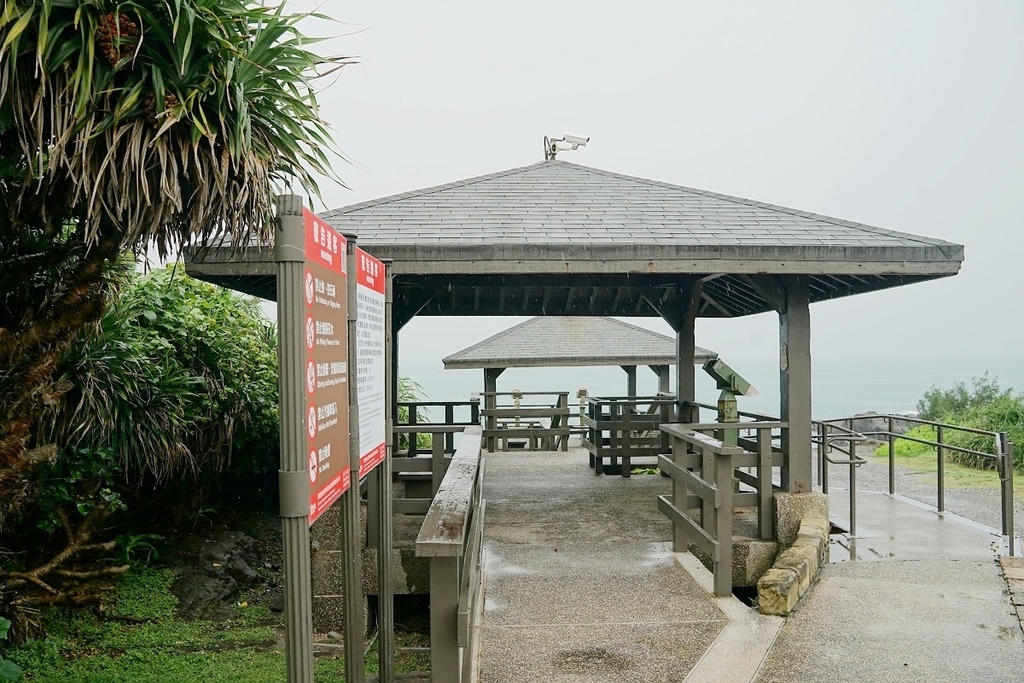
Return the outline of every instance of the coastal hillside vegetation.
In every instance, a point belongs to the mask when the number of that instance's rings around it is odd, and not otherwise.
[[[918,411],[922,419],[991,432],[1007,432],[1009,440],[1015,445],[1014,460],[1016,469],[1024,471],[1024,394],[1001,388],[997,379],[986,374],[971,380],[970,385],[959,382],[948,388],[931,387],[918,402]],[[944,443],[966,449],[994,455],[995,445],[992,436],[947,429],[944,434]],[[947,458],[951,461],[981,469],[994,469],[995,458],[947,451]],[[912,457],[935,451],[933,446],[898,438],[895,444],[896,456]],[[926,425],[919,425],[908,431],[906,437],[935,442],[937,436],[936,428]],[[889,452],[884,445],[876,453],[881,454]]]
[[[117,262],[125,255],[152,252],[165,259],[185,245],[223,244],[235,247],[270,239],[275,195],[287,191],[317,196],[316,177],[337,178],[327,154],[334,148],[327,125],[319,116],[314,80],[350,61],[342,57],[321,57],[310,49],[317,42],[299,25],[307,16],[252,0],[176,0],[172,2],[139,2],[131,0],[5,0],[0,11],[0,533],[7,534],[23,508],[33,507],[37,467],[72,449],[69,443],[47,439],[38,419],[77,387],[58,376],[60,359],[84,329],[100,326]],[[182,453],[161,453],[156,469],[175,466]],[[234,429],[230,421],[217,429]]]
[[[275,194],[286,191],[318,196],[316,177],[338,178],[331,168],[332,136],[318,110],[314,81],[352,61],[318,55],[301,23],[308,16],[251,0],[178,0],[171,2],[92,0],[6,0],[0,10],[0,673],[7,674],[4,645],[40,634],[43,607],[96,604],[139,555],[152,555],[154,519],[167,535],[218,486],[220,500],[230,500],[221,471],[258,474],[277,441],[273,334],[265,323],[255,323],[244,300],[197,296],[192,285],[170,273],[158,273],[137,287],[126,277],[125,257],[148,252],[170,258],[184,245],[220,244],[238,247],[270,237]]]
[[[58,361],[54,375],[62,390],[47,402],[34,427],[42,432],[37,439],[59,445],[27,475],[30,502],[9,515],[0,553],[0,617],[11,622],[8,635],[15,643],[43,636],[45,607],[101,606],[120,575],[155,556],[162,540],[195,525],[196,517],[218,510],[270,502],[278,456],[277,358],[275,329],[261,314],[255,301],[187,277],[181,269],[164,268],[141,277],[123,262],[116,289],[97,327],[83,329]]]

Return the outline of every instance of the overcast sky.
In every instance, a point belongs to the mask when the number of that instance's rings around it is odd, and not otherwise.
[[[405,2],[377,1],[322,3],[319,8],[342,24],[310,23],[309,32],[336,35],[324,48],[334,53],[359,56],[362,62],[322,85],[322,111],[348,161],[336,167],[349,188],[323,186],[328,208],[535,163],[542,159],[542,137],[568,131],[591,136],[590,145],[558,158],[596,168],[749,198],[966,245],[963,269],[956,277],[813,305],[812,340],[815,357],[946,356],[971,354],[1019,358],[1022,306],[1018,267],[1024,260],[1024,3],[1019,0],[830,2],[632,2],[529,0],[498,4],[478,1]],[[698,323],[698,344],[729,354],[777,354],[777,315]],[[511,321],[465,322],[458,340],[429,320],[413,322],[424,351],[444,356],[507,326]],[[292,9],[310,9],[314,2],[291,2]]]

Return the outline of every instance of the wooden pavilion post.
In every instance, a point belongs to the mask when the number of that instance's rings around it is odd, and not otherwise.
[[[484,368],[484,410],[493,410],[497,408],[497,398],[495,394],[497,390],[497,378],[506,368]],[[497,427],[497,419],[493,414],[489,414],[485,419],[486,423],[483,427],[492,434]],[[496,439],[493,435],[486,438],[486,448],[489,452],[493,452],[496,447]]]
[[[692,423],[698,419],[695,408],[691,409],[684,408],[684,404],[696,401],[695,381],[696,375],[695,361],[696,353],[696,345],[695,324],[701,298],[701,283],[696,280],[679,289],[679,307],[662,311],[662,315],[676,333],[676,377],[677,414],[679,423]]]
[[[781,482],[784,490],[795,493],[811,491],[812,461],[811,434],[812,430],[811,413],[811,369],[809,297],[808,278],[799,275],[782,278],[784,306],[779,315],[780,365],[780,415],[782,420],[789,423],[788,429],[784,431],[782,446],[785,455],[781,475]]]
[[[653,365],[649,368],[657,375],[658,381],[658,393],[668,393],[670,386],[670,375],[669,366],[665,365]]]
[[[696,409],[685,405],[696,401],[695,379],[696,375],[695,363],[696,349],[695,323],[701,296],[701,285],[699,281],[694,281],[680,291],[680,307],[667,311],[663,311],[663,316],[676,332],[677,340],[677,351],[676,364],[677,378],[676,413],[678,422],[683,424],[695,422],[697,418]],[[687,550],[688,543],[685,534],[679,526],[673,524],[673,551],[682,552]],[[673,479],[673,500],[680,501],[686,500],[687,493],[685,484]]]
[[[634,365],[624,365],[620,367],[626,372],[627,378],[627,388],[626,395],[629,397],[637,397],[637,367]]]

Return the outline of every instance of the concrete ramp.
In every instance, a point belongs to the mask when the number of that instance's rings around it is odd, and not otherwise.
[[[857,536],[834,535],[830,548],[830,562],[821,571],[818,582],[788,618],[757,679],[762,682],[827,680],[834,681],[1024,681],[1024,646],[1020,624],[1006,594],[1007,585],[995,560],[1001,538],[982,526],[954,515],[941,515],[905,498],[858,491]],[[830,491],[831,518],[842,525],[848,515],[848,497],[844,491]]]
[[[669,522],[656,509],[656,496],[667,492],[671,482],[657,475],[594,477],[580,448],[566,452],[488,453],[484,495],[487,499],[485,602],[480,637],[480,679],[486,683],[587,682],[666,682],[715,683],[813,681],[1024,681],[1024,637],[995,556],[1001,540],[991,530],[953,515],[942,515],[900,497],[858,492],[858,535],[833,535],[830,557],[812,588],[787,619],[761,616],[735,598],[715,598],[710,592],[710,575],[689,553],[672,553]],[[831,518],[842,527],[849,505],[844,491],[830,492]]]
[[[667,492],[670,482],[658,475],[637,475],[631,478],[595,477],[588,467],[586,450],[572,449],[567,452],[488,453],[484,495],[487,500],[485,600],[481,634],[481,680],[487,683],[582,681],[683,681],[730,621],[716,601],[677,561],[671,550],[670,525],[656,507],[656,495]]]

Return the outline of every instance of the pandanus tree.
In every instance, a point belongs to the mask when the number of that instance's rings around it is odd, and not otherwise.
[[[153,248],[163,257],[186,243],[228,242],[237,247],[268,235],[273,195],[291,183],[315,195],[317,174],[332,176],[327,155],[331,147],[326,124],[319,116],[312,79],[347,63],[345,58],[325,59],[317,55],[299,28],[303,15],[245,0],[6,0],[0,8],[0,532],[36,494],[29,473],[58,456],[64,444],[53,442],[56,431],[41,424],[40,416],[57,411],[76,391],[55,374],[63,354],[81,330],[100,323],[112,280],[108,277],[125,253]],[[147,461],[161,477],[195,466],[179,452],[164,459],[157,452]],[[69,551],[87,545],[96,518],[65,523]]]
[[[328,130],[318,113],[312,78],[346,63],[345,58],[323,59],[314,52],[298,27],[303,16],[244,0],[7,0],[0,11],[0,524],[31,495],[23,473],[55,455],[60,444],[50,443],[36,422],[43,408],[59,403],[66,388],[54,382],[54,368],[77,331],[100,320],[104,304],[105,274],[125,251],[154,248],[163,256],[184,244],[227,239],[235,246],[266,236],[274,193],[291,182],[315,194],[315,174],[328,174]]]

